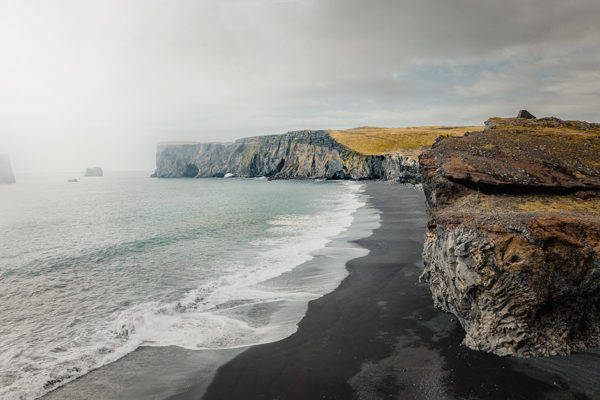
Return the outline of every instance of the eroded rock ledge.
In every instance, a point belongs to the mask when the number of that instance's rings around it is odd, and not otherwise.
[[[564,121],[554,118],[528,119],[506,119],[492,118],[486,122],[486,129],[457,138],[446,138],[439,141],[419,159],[429,214],[424,256],[425,268],[421,279],[429,283],[436,306],[457,316],[466,333],[464,344],[471,348],[501,355],[513,355],[523,357],[567,354],[582,348],[600,346],[600,125],[576,121]]]
[[[231,143],[162,143],[157,146],[156,170],[153,176],[160,177],[222,177],[228,174],[243,177],[257,177],[264,176],[273,179],[309,179],[313,178],[336,179],[378,179],[414,183],[420,180],[417,161],[413,158],[397,154],[369,155],[360,154],[337,142],[325,131],[299,131],[278,135],[244,138]]]

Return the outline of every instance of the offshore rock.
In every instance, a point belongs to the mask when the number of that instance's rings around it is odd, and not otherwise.
[[[85,176],[95,177],[98,176],[103,176],[103,171],[101,167],[93,167],[91,168],[87,168],[85,174]]]
[[[227,173],[239,177],[255,177],[264,176],[273,179],[381,179],[401,182],[416,183],[420,180],[417,161],[408,157],[397,154],[373,155],[362,155],[337,142],[326,131],[297,131],[279,135],[262,136],[240,139],[232,143],[160,143],[157,147],[155,177],[224,177]]]
[[[440,140],[419,158],[428,208],[429,218],[423,255],[425,266],[422,279],[429,283],[435,306],[456,315],[466,333],[463,344],[473,349],[523,357],[567,354],[583,348],[600,346],[600,158],[600,125],[576,121],[562,121],[555,118],[535,119],[494,119],[487,120],[485,132]]]
[[[16,183],[15,179],[10,161],[8,154],[0,154],[0,184],[5,184]]]

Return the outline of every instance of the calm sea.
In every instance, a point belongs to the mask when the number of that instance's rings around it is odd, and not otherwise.
[[[17,184],[0,186],[0,399],[35,398],[98,367],[116,360],[142,345],[157,346],[175,345],[190,349],[213,349],[237,347],[277,340],[294,332],[301,316],[282,311],[287,300],[306,302],[333,289],[346,274],[344,267],[326,272],[322,278],[305,285],[300,282],[269,284],[273,279],[309,260],[333,238],[346,230],[352,222],[355,211],[365,203],[361,184],[351,182],[269,181],[259,179],[149,179],[147,173],[107,173],[102,178],[78,177],[79,183],[66,183],[76,174],[19,175]]]

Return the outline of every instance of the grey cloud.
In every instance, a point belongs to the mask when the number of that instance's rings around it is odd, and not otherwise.
[[[567,117],[597,119],[600,104],[597,74],[600,3],[594,0],[532,0],[528,1],[454,0],[387,1],[329,0],[286,1],[268,0],[170,1],[148,0],[117,1],[34,1],[0,2],[0,109],[0,150],[11,152],[15,169],[35,168],[78,169],[90,158],[108,168],[152,168],[154,143],[159,140],[227,140],[242,136],[305,128],[456,123],[479,123],[492,114],[510,114],[527,103],[545,113],[560,113]],[[50,150],[62,157],[46,159]],[[434,71],[445,67],[443,75]]]

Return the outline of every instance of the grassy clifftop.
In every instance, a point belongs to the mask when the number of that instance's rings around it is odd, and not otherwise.
[[[345,130],[330,130],[328,131],[332,138],[338,142],[361,154],[370,155],[377,155],[397,152],[407,156],[416,158],[424,147],[428,147],[432,145],[439,136],[462,136],[465,132],[472,131],[480,131],[484,128],[480,126],[462,126],[456,127],[434,126],[429,126],[425,127],[390,128],[372,127],[362,127]]]

